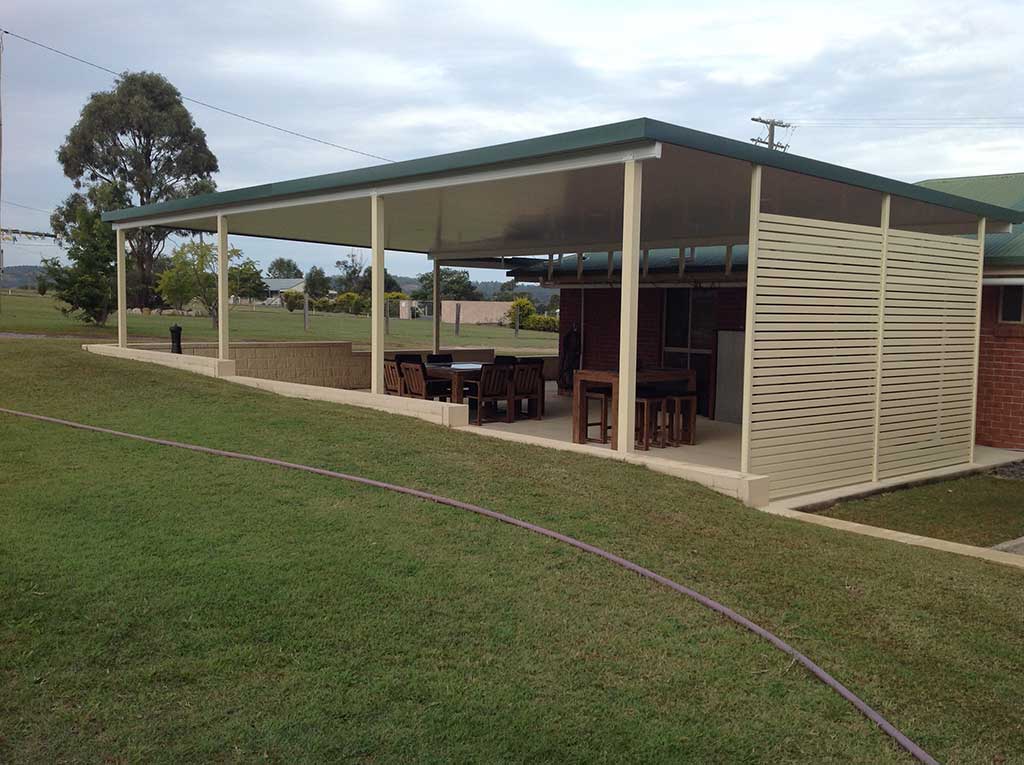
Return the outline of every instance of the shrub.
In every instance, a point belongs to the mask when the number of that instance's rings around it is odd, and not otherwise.
[[[525,320],[521,319],[520,326],[524,329],[538,331],[555,332],[559,332],[559,317],[547,315],[533,314],[528,316]]]
[[[340,294],[336,297],[334,302],[336,311],[351,314],[360,314],[368,312],[369,301],[358,293],[352,292],[345,292]]]
[[[303,306],[304,294],[300,292],[289,290],[281,293],[282,300],[285,307],[289,312],[293,312]]]
[[[525,296],[519,296],[514,298],[513,303],[508,310],[506,314],[506,319],[510,326],[515,326],[517,307],[519,314],[520,328],[526,327],[525,322],[537,313],[534,305],[530,298]]]

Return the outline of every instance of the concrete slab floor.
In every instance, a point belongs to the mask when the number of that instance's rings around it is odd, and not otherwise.
[[[740,465],[741,425],[697,417],[696,442],[693,446],[654,448],[640,454],[677,462],[739,472]],[[522,419],[511,423],[497,422],[485,423],[484,429],[502,431],[571,444],[572,406],[572,397],[558,395],[555,383],[548,382],[546,392],[546,411],[543,419]],[[596,422],[599,415],[596,402],[591,402],[589,421]],[[610,446],[595,443],[587,445],[598,449],[610,450]],[[590,431],[595,438],[599,428],[593,427]]]

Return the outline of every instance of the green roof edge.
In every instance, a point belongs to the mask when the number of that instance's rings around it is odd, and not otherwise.
[[[639,141],[653,140],[848,184],[1013,223],[1024,223],[1024,211],[1009,209],[829,163],[647,118],[632,120],[491,146],[416,159],[218,192],[103,213],[103,221],[124,222],[171,213],[215,208],[236,204],[335,191],[547,157],[554,155],[579,152]]]

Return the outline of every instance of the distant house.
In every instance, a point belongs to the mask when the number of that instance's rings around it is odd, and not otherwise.
[[[267,298],[264,302],[269,305],[280,305],[282,300],[281,292],[297,292],[301,293],[305,291],[305,282],[303,278],[265,278],[264,281],[268,288],[269,293]]]
[[[1024,224],[1014,224],[1010,232],[987,234],[985,240],[978,381],[977,424],[977,442],[984,445],[1018,449],[1024,448]],[[934,179],[921,182],[921,186],[1011,209],[1024,210],[1024,172],[1018,173]]]

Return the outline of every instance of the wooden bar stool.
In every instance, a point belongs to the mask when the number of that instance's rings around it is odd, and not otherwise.
[[[635,441],[637,449],[649,450],[652,443],[656,446],[664,448],[667,444],[667,430],[663,421],[664,414],[666,410],[666,397],[647,392],[638,394],[636,398],[636,418]]]
[[[671,446],[690,445],[695,444],[695,436],[697,405],[697,397],[695,393],[687,394],[673,394],[666,397],[668,410],[666,414],[669,421],[669,430],[668,439]]]
[[[610,430],[609,413],[609,408],[611,396],[611,386],[588,386],[585,394],[586,408],[586,442],[607,444],[609,440],[608,434]],[[599,419],[596,423],[589,421],[590,404],[592,400],[598,402],[599,410]],[[589,431],[592,426],[600,426],[600,436],[596,439],[590,438]]]

